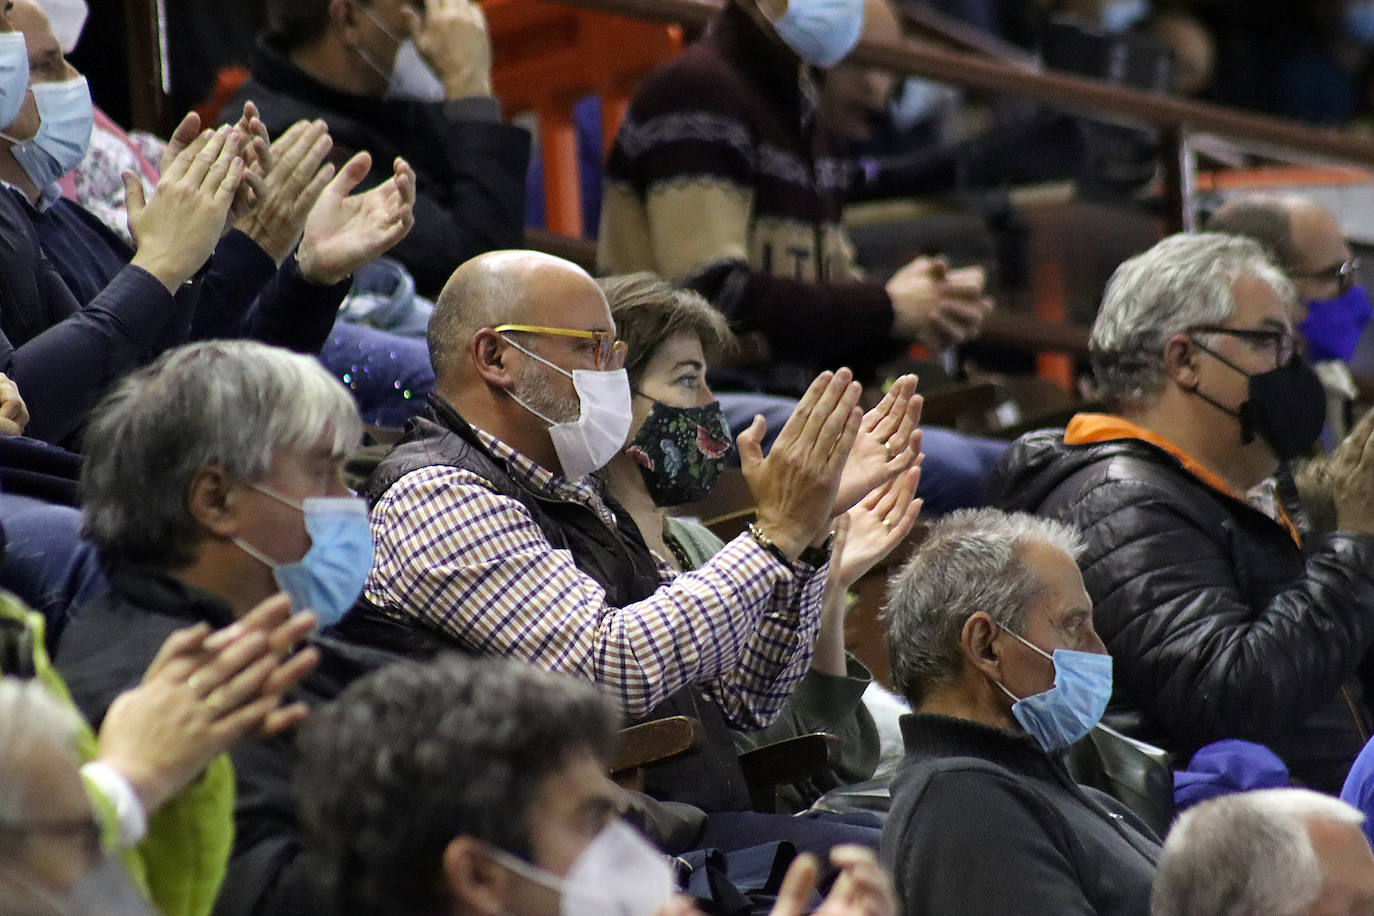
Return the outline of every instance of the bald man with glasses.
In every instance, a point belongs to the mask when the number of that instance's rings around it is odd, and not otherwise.
[[[429,344],[438,382],[427,411],[367,480],[376,558],[361,601],[339,627],[344,636],[423,656],[442,649],[513,657],[599,683],[631,719],[686,714],[705,721],[707,753],[694,755],[696,770],[650,794],[710,810],[737,811],[749,805],[726,726],[759,729],[772,720],[809,665],[829,558],[829,527],[846,458],[860,428],[859,390],[848,368],[821,374],[765,459],[761,454],[762,420],[738,439],[744,472],[758,503],[757,522],[700,568],[683,574],[648,549],[628,512],[610,497],[596,472],[624,447],[631,420],[630,389],[610,310],[597,284],[579,266],[528,250],[484,254],[459,267],[442,291],[429,327]]]

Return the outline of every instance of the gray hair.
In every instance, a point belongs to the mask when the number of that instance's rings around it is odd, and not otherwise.
[[[963,668],[960,640],[964,625],[975,612],[984,611],[997,623],[1019,634],[1024,632],[1027,607],[1043,588],[1043,583],[1025,562],[1025,548],[1032,544],[1045,544],[1076,559],[1084,547],[1077,530],[1065,523],[1020,513],[1009,513],[994,509],[978,509],[953,512],[933,523],[925,540],[889,583],[889,598],[882,614],[887,623],[886,646],[895,688],[915,704],[931,686],[951,681]]]
[[[1323,820],[1360,826],[1365,818],[1358,810],[1338,799],[1305,789],[1282,788],[1231,794],[1203,802],[1185,812],[1169,833],[1159,861],[1151,897],[1152,916],[1298,916],[1321,894],[1323,883],[1322,867],[1308,833],[1309,822]]]
[[[76,762],[76,746],[82,723],[73,708],[59,699],[41,681],[7,676],[0,679],[0,774],[0,823],[19,824],[32,814],[26,803],[36,801],[27,798],[31,768],[24,761],[37,747],[51,747],[70,755],[74,766]]]
[[[127,561],[170,569],[190,562],[202,531],[188,511],[187,494],[199,470],[212,465],[248,483],[261,478],[281,452],[314,447],[324,439],[340,458],[361,442],[361,419],[349,392],[314,358],[252,341],[211,341],[176,348],[118,383],[95,409],[84,437],[88,456],[81,477],[85,535],[96,544],[104,562]]]
[[[543,782],[581,752],[589,752],[605,765],[614,751],[618,715],[612,702],[588,681],[545,671],[520,660],[494,657],[476,659],[454,654],[431,663],[405,662],[391,665],[351,684],[338,699],[312,714],[300,732],[296,792],[309,847],[320,866],[329,895],[346,914],[446,913],[441,877],[442,853],[452,839],[464,834],[526,859],[531,855],[532,803]]]
[[[1210,233],[1177,233],[1120,265],[1111,277],[1091,333],[1090,354],[1097,383],[1103,396],[1127,403],[1149,400],[1163,389],[1163,349],[1169,339],[1193,327],[1224,322],[1236,308],[1232,286],[1241,276],[1251,276],[1270,285],[1286,302],[1295,298],[1292,284],[1256,241],[1242,237]]]

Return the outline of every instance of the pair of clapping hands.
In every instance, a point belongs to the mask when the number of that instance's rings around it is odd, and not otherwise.
[[[923,398],[916,394],[917,377],[909,375],[898,378],[878,405],[864,415],[859,406],[861,387],[847,368],[817,376],[764,458],[760,447],[766,427],[761,416],[737,438],[742,468],[757,504],[757,528],[789,557],[796,560],[807,547],[821,544],[834,532],[832,561],[846,588],[906,537],[920,512],[921,501],[914,498],[922,460],[919,422]]]
[[[835,846],[830,853],[831,864],[839,872],[820,908],[810,911],[815,916],[895,916],[897,908],[892,882],[870,849],[849,845]],[[798,916],[809,911],[809,906],[820,876],[819,863],[812,854],[802,854],[796,858],[786,873],[770,916]],[[702,916],[689,897],[678,896],[658,910],[655,916]]]
[[[238,123],[201,132],[198,115],[189,113],[173,134],[162,156],[160,176],[152,196],[145,199],[142,185],[132,172],[124,175],[129,227],[138,249],[131,263],[148,271],[173,292],[204,264],[227,228],[240,228],[280,265],[296,249],[301,272],[311,282],[332,285],[390,249],[408,233],[412,225],[416,175],[404,159],[395,159],[392,178],[364,193],[351,194],[372,168],[370,153],[360,151],[338,170],[325,160],[332,146],[324,121],[299,121],[273,141],[251,102],[247,102]]]
[[[115,698],[99,730],[97,759],[127,778],[147,813],[152,814],[196,778],[216,756],[243,740],[279,734],[295,726],[308,713],[304,703],[284,703],[284,696],[318,664],[318,651],[310,647],[291,653],[314,627],[315,616],[308,612],[291,614],[288,598],[279,594],[265,601],[230,626],[213,632],[204,622],[168,636],[139,685]]]

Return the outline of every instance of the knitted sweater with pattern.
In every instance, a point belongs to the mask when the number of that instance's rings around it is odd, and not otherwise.
[[[763,388],[793,391],[819,369],[847,364],[862,372],[898,351],[890,338],[893,312],[883,285],[864,281],[853,260],[853,249],[840,224],[847,172],[818,113],[813,75],[775,35],[740,5],[748,0],[731,0],[703,38],[641,82],[607,161],[598,261],[603,270],[619,273],[646,269],[696,288],[722,310],[736,331],[750,338],[743,351],[753,357],[755,378]]]

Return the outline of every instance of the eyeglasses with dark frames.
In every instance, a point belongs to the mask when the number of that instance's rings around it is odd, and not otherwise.
[[[1308,279],[1316,281],[1337,284],[1340,294],[1344,295],[1356,284],[1361,264],[1358,258],[1351,258],[1338,265],[1311,272],[1293,272],[1289,275],[1294,279]]]
[[[1243,339],[1255,346],[1268,343],[1272,348],[1277,366],[1285,366],[1291,360],[1297,349],[1297,334],[1290,328],[1283,329],[1261,328],[1235,328],[1213,325],[1201,325],[1188,328],[1189,333],[1207,333],[1222,334]]]

